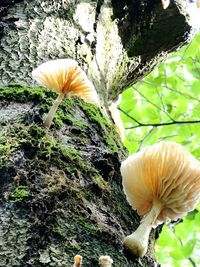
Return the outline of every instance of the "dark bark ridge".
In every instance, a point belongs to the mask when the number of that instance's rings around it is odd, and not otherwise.
[[[0,266],[10,267],[15,266],[33,266],[37,267],[48,266],[72,266],[73,256],[79,252],[84,258],[84,266],[98,266],[98,257],[103,254],[109,254],[114,260],[116,266],[150,266],[155,266],[155,262],[149,254],[140,260],[128,260],[125,256],[122,249],[122,239],[137,227],[139,218],[128,204],[123,193],[119,168],[121,160],[128,155],[119,140],[112,125],[101,113],[96,107],[74,98],[64,100],[58,110],[53,124],[48,132],[42,127],[42,117],[49,109],[55,94],[41,88],[31,89],[18,86],[0,90],[0,105],[1,109],[0,120],[0,237]]]

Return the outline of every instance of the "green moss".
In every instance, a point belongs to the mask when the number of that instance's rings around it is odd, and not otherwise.
[[[54,120],[53,120],[57,128],[59,128],[63,127],[63,120],[62,122],[61,117],[59,113],[61,113],[61,111],[57,111],[57,113],[55,115]]]
[[[35,161],[35,166],[39,166],[44,172],[48,172],[48,165],[55,166],[59,170],[63,170],[69,179],[73,180],[83,176],[89,183],[94,184],[101,190],[110,190],[108,184],[102,176],[87,159],[83,153],[90,154],[90,148],[95,149],[95,145],[99,149],[106,149],[109,153],[118,152],[122,145],[120,142],[113,126],[102,114],[98,107],[86,103],[78,98],[70,98],[63,101],[59,107],[55,120],[55,125],[49,131],[42,127],[41,121],[35,120],[27,121],[27,118],[17,124],[11,122],[9,126],[2,126],[4,130],[9,127],[5,137],[0,136],[0,166],[7,166],[12,163],[8,160],[14,153],[19,152],[28,160]],[[0,100],[6,100],[10,101],[10,95],[12,95],[12,100],[18,102],[24,102],[33,101],[39,108],[39,114],[43,117],[43,111],[48,111],[56,96],[56,94],[42,88],[29,88],[15,87],[0,90]],[[66,177],[62,179],[56,178],[57,183],[51,182],[47,176],[44,182],[48,192],[52,194],[57,194],[62,188],[66,186]],[[61,127],[67,130],[67,141],[62,141],[58,136],[56,130]],[[91,195],[90,191],[85,189],[76,187],[76,192],[85,198],[90,199]],[[30,177],[35,176],[34,172],[30,170]],[[104,144],[105,147],[98,147],[99,143]],[[91,147],[91,141],[95,143]],[[65,131],[62,136],[65,138]],[[68,179],[67,184],[70,183]]]
[[[90,121],[98,123],[100,125],[104,126],[102,122],[102,114],[100,110],[94,105],[90,105],[92,104],[85,103],[81,101],[80,104],[81,107],[84,112],[88,117],[90,120]]]
[[[77,250],[78,252],[81,248],[81,246],[76,242],[69,242],[71,243],[66,243],[65,245],[65,249],[68,254],[70,250],[71,252],[72,250],[72,258],[73,256],[73,255],[77,254]]]
[[[109,190],[110,188],[110,187],[109,183],[104,180],[102,176],[98,175],[94,175],[92,178],[94,182],[100,189],[105,190]]]
[[[121,190],[119,170],[115,170],[114,165],[119,166],[119,152],[122,146],[111,122],[103,116],[98,107],[86,103],[80,99],[76,98],[65,99],[58,108],[54,122],[49,130],[43,129],[42,120],[43,115],[48,112],[57,94],[41,88],[20,88],[15,87],[0,90],[0,99],[9,102],[12,94],[12,101],[31,103],[33,110],[31,114],[25,114],[23,119],[17,122],[10,121],[8,125],[2,125],[0,140],[4,151],[0,155],[0,161],[7,165],[6,160],[12,164],[14,169],[10,175],[10,180],[2,188],[2,194],[8,193],[9,198],[2,201],[18,203],[14,208],[18,208],[31,219],[30,235],[28,242],[30,249],[38,252],[41,248],[48,249],[53,243],[59,251],[58,260],[62,260],[63,252],[69,260],[77,253],[83,254],[85,266],[98,265],[98,256],[109,253],[115,260],[117,266],[133,266],[126,263],[126,258],[119,253],[119,245],[121,240],[118,234],[118,225],[124,222],[115,222],[122,210],[129,214],[130,212],[118,201],[125,203]],[[27,256],[33,259],[33,266],[39,266],[37,253],[32,254],[29,250]],[[20,266],[24,266],[26,260],[22,261]],[[7,179],[7,168],[4,172]],[[5,132],[7,137],[2,137]],[[126,230],[126,225],[121,226]],[[22,96],[25,91],[26,97]],[[52,256],[50,261],[54,261]],[[115,206],[110,204],[114,202]]]
[[[59,225],[53,225],[53,227],[52,231],[56,234],[60,235],[61,237],[65,237],[66,236],[66,232],[64,227],[62,227]]]
[[[71,97],[68,99],[64,99],[60,105],[56,113],[55,117],[53,121],[54,125],[57,129],[61,129],[65,124],[72,126],[74,131],[74,129],[78,129],[77,134],[80,139],[83,144],[86,144],[87,132],[91,126],[91,122],[93,123],[95,128],[99,131],[100,136],[105,139],[106,145],[112,151],[117,151],[119,147],[121,147],[118,136],[113,126],[109,120],[104,117],[100,109],[94,105],[85,102],[77,97]],[[56,98],[57,94],[50,90],[39,87],[33,88],[24,88],[18,85],[13,86],[5,89],[0,89],[0,100],[15,101],[21,103],[27,103],[29,100],[38,105],[39,104],[39,114],[42,118],[48,112],[53,102]]]
[[[106,139],[105,139],[107,147],[113,152],[117,152],[118,153],[122,147],[122,144],[117,133],[116,132],[115,127],[114,129],[113,124],[110,128],[110,133],[106,135]]]
[[[75,215],[74,217],[75,223],[79,227],[84,229],[84,231],[86,231],[88,235],[92,235],[92,236],[96,235],[98,231],[95,226],[96,225],[91,224],[87,218],[80,215],[79,216]]]
[[[104,143],[106,150],[110,150],[110,153],[117,152],[121,149],[122,145],[119,140],[118,136],[112,124],[102,114],[97,106],[86,103],[77,97],[64,100],[60,105],[54,121],[55,125],[49,131],[42,127],[41,121],[27,121],[27,118],[24,118],[25,125],[22,120],[20,124],[10,123],[6,138],[0,135],[0,166],[8,165],[10,155],[19,150],[28,160],[37,159],[38,164],[45,170],[50,161],[52,166],[57,166],[58,169],[64,170],[67,175],[73,179],[77,177],[84,176],[91,182],[95,184],[102,190],[108,190],[108,184],[91,163],[86,160],[82,154],[82,150],[90,151],[91,141],[97,144]],[[0,100],[6,100],[10,101],[10,95],[12,96],[12,100],[17,102],[30,101],[39,104],[39,114],[43,117],[42,111],[48,111],[57,94],[42,88],[24,88],[15,86],[15,87],[0,90]],[[56,130],[61,127],[67,130],[67,141],[63,141],[58,138]],[[57,190],[54,184],[47,190],[56,193],[62,187],[61,182]],[[81,193],[87,197],[89,197],[87,190],[83,189]]]
[[[76,116],[76,114],[74,114],[74,109],[75,109],[80,105],[76,102],[80,99],[71,97],[72,98],[66,99],[61,103],[60,108],[56,113],[55,120],[54,118],[54,123],[58,122],[55,126],[59,127],[59,123],[63,126],[63,122],[69,125],[75,126],[76,127],[83,131],[89,127],[87,122],[83,119],[79,117],[78,119]]]
[[[28,188],[29,187],[24,186],[20,186],[16,188],[10,195],[10,202],[14,203],[18,203],[23,201],[23,200],[29,196],[30,192]]]
[[[12,152],[13,150],[12,146],[5,137],[0,136],[0,166],[3,167],[6,163],[7,159]]]
[[[96,236],[99,231],[99,230],[96,229],[95,225],[92,224],[87,218],[82,216],[83,215],[73,214],[67,221],[61,220],[59,217],[59,221],[55,224],[53,226],[52,231],[56,234],[60,236],[64,240],[70,235],[74,234],[75,236],[77,233],[81,233],[81,231],[84,231],[85,234],[93,236]],[[71,249],[76,249],[80,246],[77,243],[73,243],[73,245],[70,242],[69,247],[70,245]],[[74,246],[74,244],[77,244],[77,245]],[[64,245],[67,246],[67,244]]]
[[[76,164],[74,165],[82,165],[83,161],[82,163],[83,160],[81,154],[81,152],[76,150],[75,149],[71,147],[72,148],[68,147],[63,147],[62,145],[60,146],[59,146],[62,152],[64,157],[68,158],[70,161],[74,161]]]
[[[17,139],[15,137],[7,136],[0,136],[0,168],[7,166],[8,166],[9,162],[10,155],[17,149],[19,144]]]
[[[52,96],[54,94],[55,96],[55,93],[53,93],[49,90],[44,90],[44,89],[40,87],[32,88],[21,87],[20,85],[14,85],[16,86],[11,86],[8,88],[0,89],[0,100],[15,101],[21,103],[27,103],[27,99],[29,101],[34,101],[32,102],[37,103],[40,101],[45,101],[45,97],[46,98],[48,94],[48,96]]]
[[[80,106],[91,122],[98,124],[102,132],[102,139],[104,139],[106,145],[108,149],[109,149],[113,152],[119,152],[119,149],[122,148],[122,144],[113,124],[108,120],[108,118],[103,115],[101,110],[98,108],[96,106],[85,103],[82,102]]]

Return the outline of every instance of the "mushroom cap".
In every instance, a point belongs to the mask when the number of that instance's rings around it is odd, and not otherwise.
[[[162,5],[163,9],[167,9],[170,3],[170,0],[161,0]]]
[[[74,258],[74,266],[76,267],[80,267],[82,264],[82,256],[80,255],[75,255]]]
[[[200,195],[200,162],[193,157],[183,146],[174,142],[161,142],[146,148],[128,157],[121,165],[121,172],[123,179],[123,188],[128,201],[133,208],[136,209],[139,215],[146,215],[151,209],[155,200],[162,204],[162,209],[155,222],[155,226],[162,222],[167,218],[174,219],[180,218],[192,210],[193,210],[199,199]]]
[[[100,256],[99,259],[99,264],[105,267],[107,266],[111,266],[113,263],[113,261],[111,257],[107,255],[103,256]]]
[[[71,59],[58,59],[56,60],[51,60],[40,65],[32,71],[32,77],[41,85],[45,87],[50,88],[60,94],[71,95],[79,96],[80,97],[87,102],[92,103],[99,104],[98,96],[94,87],[92,83],[88,79],[86,73],[80,68],[75,60]]]

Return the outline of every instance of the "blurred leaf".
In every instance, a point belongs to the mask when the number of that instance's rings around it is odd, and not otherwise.
[[[183,47],[175,53],[170,55],[166,60],[154,69],[149,75],[127,90],[122,95],[122,100],[119,107],[126,112],[121,112],[121,118],[126,129],[124,145],[128,148],[130,155],[144,147],[158,142],[162,140],[169,141],[174,141],[183,145],[200,161],[200,123],[188,123],[184,124],[178,122],[193,121],[200,121],[200,34],[198,34],[188,46]],[[164,226],[157,243],[156,250],[156,256],[163,267],[188,267],[192,266],[191,259],[195,262],[196,266],[200,266],[200,205],[195,210],[191,212],[185,217],[181,223],[175,225]]]

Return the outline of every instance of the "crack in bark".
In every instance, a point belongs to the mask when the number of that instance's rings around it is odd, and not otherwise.
[[[95,14],[95,21],[93,25],[93,29],[95,34],[94,35],[94,40],[91,45],[91,49],[93,56],[96,54],[96,50],[97,38],[96,33],[97,35],[97,26],[99,18],[100,12],[101,12],[101,8],[104,3],[104,0],[98,0],[97,2]]]

